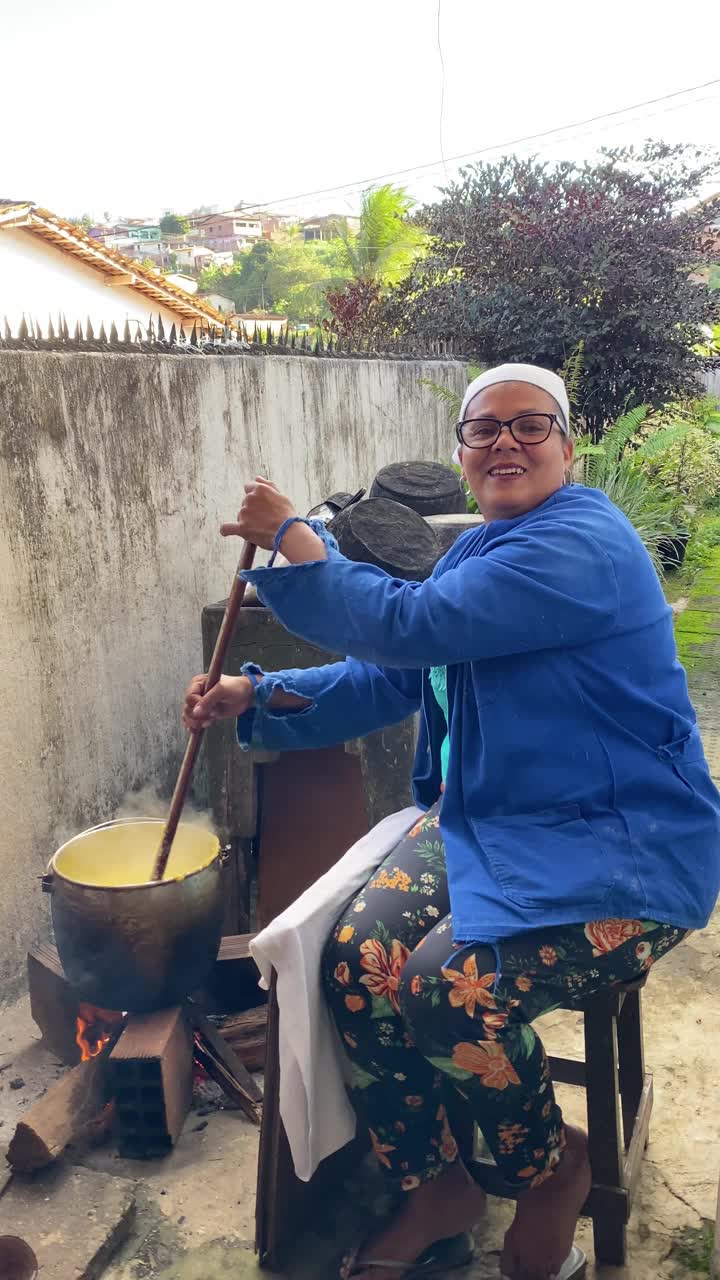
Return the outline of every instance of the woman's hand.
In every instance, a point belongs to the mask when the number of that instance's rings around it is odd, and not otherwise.
[[[275,484],[258,476],[255,481],[245,486],[245,498],[235,523],[223,523],[220,531],[223,536],[241,536],[247,541],[267,550],[274,550],[277,531],[284,522],[297,514],[290,500],[278,490]],[[306,523],[297,523],[290,526],[282,540],[282,555],[290,564],[296,564],[327,559],[327,550],[323,542]]]
[[[220,528],[223,536],[240,536],[247,541],[267,550],[273,550],[277,531],[286,520],[294,516],[296,512],[290,500],[278,490],[273,483],[261,477],[257,477],[255,481],[245,485],[245,497],[235,523],[224,523]]]
[[[205,693],[206,675],[197,675],[191,682],[186,691],[182,717],[183,724],[189,732],[196,733],[205,729],[210,724],[222,718],[237,717],[252,709],[255,691],[252,682],[245,676],[234,677],[222,676],[218,682],[209,692]]]

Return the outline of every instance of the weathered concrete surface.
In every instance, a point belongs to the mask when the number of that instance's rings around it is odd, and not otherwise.
[[[60,841],[111,815],[129,787],[167,784],[177,766],[183,742],[179,721],[180,693],[201,664],[200,615],[203,606],[226,595],[238,557],[238,543],[218,537],[218,525],[237,511],[246,478],[267,474],[305,510],[331,492],[369,485],[380,466],[402,458],[446,459],[452,443],[446,412],[420,380],[430,375],[462,389],[465,374],[460,364],[401,361],[325,360],[286,356],[211,358],[5,352],[0,354],[0,679],[6,698],[0,741],[0,879],[0,993],[21,976],[25,950],[47,919],[36,879]]]
[[[14,1234],[26,1240],[36,1255],[43,1280],[96,1280],[104,1274],[111,1257],[130,1231],[135,1207],[134,1184],[128,1180],[90,1172],[63,1162],[31,1179],[20,1180],[16,1176],[0,1200],[0,1236]]]

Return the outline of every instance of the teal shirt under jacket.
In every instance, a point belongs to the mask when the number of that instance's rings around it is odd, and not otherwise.
[[[427,809],[439,796],[443,724],[429,684],[429,668],[447,666],[450,749],[441,812],[455,941],[495,940],[544,926],[612,917],[650,919],[692,929],[706,925],[720,888],[720,795],[711,780],[682,668],[677,660],[671,614],[652,563],[632,526],[602,492],[570,485],[521,518],[494,521],[462,535],[424,584],[399,582],[373,566],[349,562],[331,547],[329,560],[244,574],[264,602],[292,633],[348,658],[331,666],[271,674],[259,684],[256,709],[238,723],[241,744],[280,749],[323,746],[357,737],[422,710],[414,776],[415,800]],[[277,683],[312,701],[302,713],[274,715],[266,704]]]

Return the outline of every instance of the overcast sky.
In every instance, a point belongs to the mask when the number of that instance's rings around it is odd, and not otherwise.
[[[248,0],[202,5],[186,0],[93,0],[5,0],[0,21],[0,67],[4,105],[0,152],[0,197],[31,199],[60,214],[157,216],[168,207],[182,212],[202,204],[232,207],[242,200],[300,214],[356,211],[363,182],[422,164],[430,168],[396,177],[420,199],[427,199],[459,165],[438,159],[487,148],[537,152],[549,159],[590,156],[597,147],[654,137],[720,144],[720,2],[701,0],[686,6],[651,0],[613,0],[583,5],[564,0],[440,1],[440,37],[445,79],[438,47],[438,0]],[[504,148],[501,144],[716,80],[707,88],[527,144]],[[320,188],[344,188],[317,196]]]

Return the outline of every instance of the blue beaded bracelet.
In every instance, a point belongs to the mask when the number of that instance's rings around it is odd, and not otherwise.
[[[272,567],[279,552],[282,540],[289,527],[296,523],[309,524],[306,519],[298,515],[294,515],[284,521],[276,532],[273,551],[268,562],[268,568]]]

